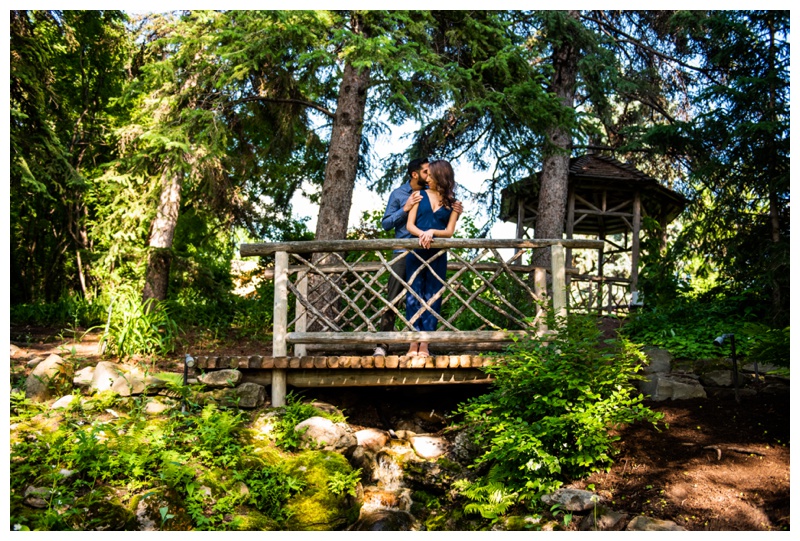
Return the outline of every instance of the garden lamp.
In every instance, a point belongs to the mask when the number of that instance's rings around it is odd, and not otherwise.
[[[188,369],[195,366],[195,359],[191,355],[185,353],[184,363],[183,382],[184,388],[188,383]],[[182,406],[181,410],[183,414],[186,409],[185,397],[182,401]]]

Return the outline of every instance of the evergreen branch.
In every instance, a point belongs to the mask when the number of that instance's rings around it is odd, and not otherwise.
[[[277,103],[290,103],[303,105],[307,107],[312,108],[322,113],[331,118],[334,118],[335,113],[320,105],[304,100],[285,98],[272,98],[260,96],[252,96],[250,97],[244,98],[230,102],[228,106],[232,106],[247,102],[262,101]]]

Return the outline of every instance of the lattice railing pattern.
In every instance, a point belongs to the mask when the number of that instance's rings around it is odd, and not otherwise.
[[[586,313],[607,314],[613,313],[617,314],[624,313],[629,310],[631,301],[630,280],[623,278],[609,278],[601,279],[597,277],[572,277],[568,289],[569,307],[573,310]]]
[[[382,316],[388,311],[395,312],[399,330],[413,330],[413,325],[435,300],[442,298],[441,315],[431,310],[439,324],[439,330],[462,331],[493,329],[529,329],[539,324],[536,305],[545,301],[543,292],[536,293],[531,285],[529,275],[534,271],[533,267],[517,265],[523,253],[518,251],[506,260],[496,248],[484,248],[464,253],[460,251],[441,251],[436,257],[448,256],[448,271],[446,281],[434,275],[441,285],[439,291],[427,303],[409,285],[423,268],[430,268],[429,261],[424,261],[413,251],[386,254],[382,251],[362,252],[353,257],[345,257],[340,253],[330,253],[323,264],[316,263],[306,254],[289,253],[289,276],[287,287],[296,308],[286,324],[289,331],[303,327],[323,332],[378,332]],[[398,276],[391,267],[394,262],[409,255],[420,260],[422,265],[412,277]],[[390,274],[399,280],[404,289],[392,299],[387,298],[387,285]],[[407,317],[404,307],[405,297],[410,292],[420,303],[420,309]]]

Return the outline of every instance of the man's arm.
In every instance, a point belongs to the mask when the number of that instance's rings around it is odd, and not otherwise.
[[[396,191],[392,191],[381,223],[384,230],[389,231],[393,229],[396,229],[397,225],[404,223],[407,215],[403,210],[401,200]]]

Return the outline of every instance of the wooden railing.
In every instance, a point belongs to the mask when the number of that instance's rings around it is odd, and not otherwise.
[[[416,296],[409,285],[414,277],[397,276],[390,265],[419,246],[416,239],[374,239],[369,240],[241,244],[240,256],[274,256],[274,284],[273,357],[285,357],[291,344],[295,358],[306,356],[308,346],[326,347],[408,343],[418,341],[440,344],[499,344],[543,329],[545,307],[551,302],[556,313],[566,315],[567,299],[565,249],[599,249],[603,241],[567,239],[563,240],[435,239],[431,247],[446,249],[448,258],[447,278],[431,301],[442,298],[441,314],[435,314],[439,328],[431,333],[414,330],[413,325],[429,305],[418,297],[422,308],[407,317],[402,302],[409,291]],[[551,249],[551,267],[547,269],[523,264],[532,249]],[[274,369],[272,376],[273,405],[282,405],[285,394],[285,375]],[[395,331],[380,332],[380,320],[387,311],[394,312],[397,321]],[[402,282],[403,290],[393,299],[387,299],[387,284],[390,274]],[[507,258],[500,253],[501,249],[512,249],[514,254]],[[407,250],[401,253],[392,253],[394,249]],[[548,295],[547,282],[552,284]]]

